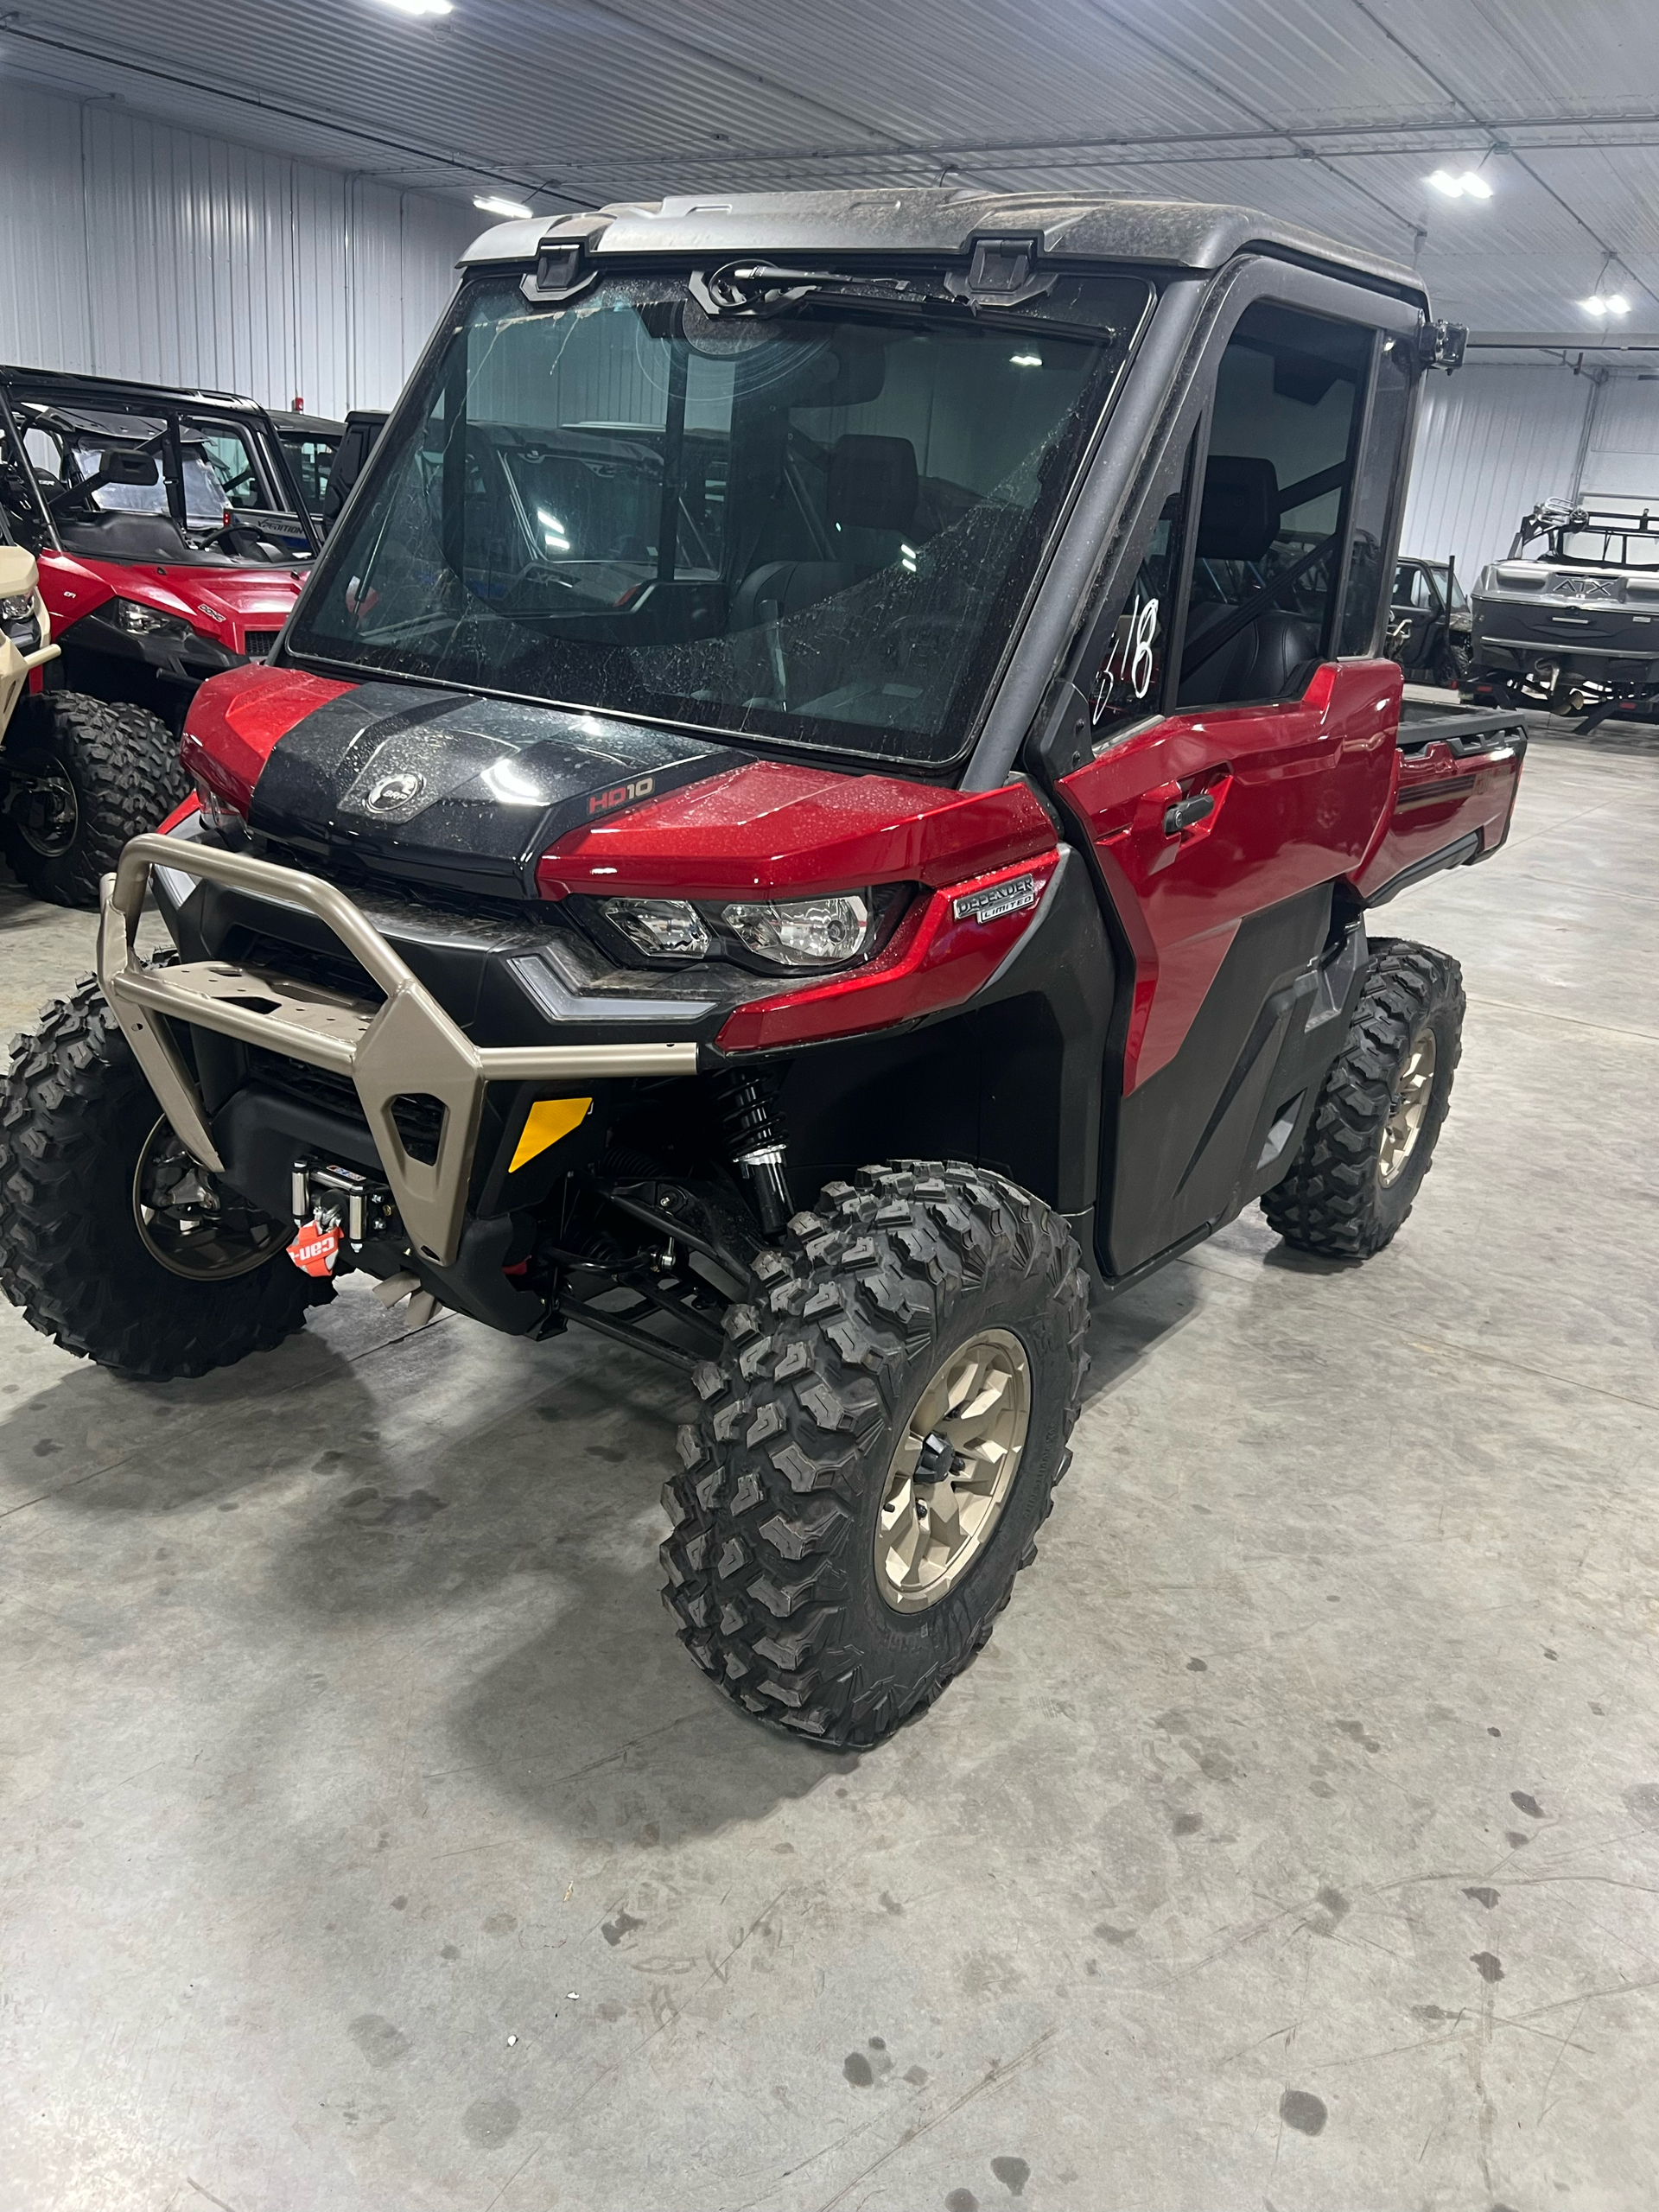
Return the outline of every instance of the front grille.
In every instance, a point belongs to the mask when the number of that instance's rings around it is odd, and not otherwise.
[[[275,629],[266,630],[250,629],[244,632],[243,650],[251,658],[265,658],[273,648],[280,632]]]
[[[367,1127],[355,1087],[348,1079],[332,1071],[257,1047],[248,1048],[248,1074],[257,1082],[295,1096],[361,1127]],[[429,1094],[404,1094],[391,1102],[392,1119],[410,1157],[428,1165],[435,1161],[446,1110],[442,1102]]]
[[[225,945],[226,955],[240,964],[354,999],[383,1003],[385,994],[367,971],[342,948],[330,951],[315,950],[261,933],[234,931]]]

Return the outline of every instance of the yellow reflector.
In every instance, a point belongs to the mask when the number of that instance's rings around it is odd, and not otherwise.
[[[514,1172],[567,1135],[582,1122],[592,1107],[591,1097],[540,1099],[531,1107],[510,1164],[510,1173]]]

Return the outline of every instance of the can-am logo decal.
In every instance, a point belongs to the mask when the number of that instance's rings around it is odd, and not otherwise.
[[[401,772],[382,778],[371,787],[364,802],[367,810],[377,813],[392,813],[420,798],[425,788],[425,779],[417,772]]]
[[[588,817],[612,810],[626,804],[652,796],[654,788],[654,778],[648,775],[626,783],[615,785],[589,797],[588,805]]]
[[[957,921],[970,920],[982,925],[1032,907],[1038,902],[1039,888],[1035,875],[1025,874],[983,889],[964,894],[953,900],[953,915]]]

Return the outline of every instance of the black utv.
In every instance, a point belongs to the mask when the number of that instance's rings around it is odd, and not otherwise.
[[[184,739],[200,804],[127,849],[106,887],[97,975],[19,1046],[0,1122],[0,1276],[38,1328],[124,1374],[189,1376],[279,1341],[351,1269],[418,1324],[441,1307],[532,1338],[579,1325],[679,1363],[696,1402],[667,1492],[666,1599],[696,1663],[749,1712],[827,1744],[868,1745],[930,1703],[986,1640],[1048,1513],[1081,1399],[1089,1307],[1189,1249],[1253,1201],[1300,1249],[1360,1261],[1395,1235],[1428,1169],[1459,1055],[1464,995],[1450,956],[1373,929],[1375,911],[1430,873],[1487,858],[1506,836],[1525,741],[1510,713],[1402,718],[1400,669],[1380,657],[1414,414],[1426,371],[1459,351],[1411,275],[1236,208],[979,195],[941,189],[665,203],[486,233],[270,658],[203,687]],[[175,938],[175,962],[138,959],[131,934],[148,893]]]

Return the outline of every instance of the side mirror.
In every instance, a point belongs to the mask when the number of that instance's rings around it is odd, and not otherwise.
[[[105,484],[138,486],[152,486],[158,482],[160,472],[155,456],[147,454],[112,449],[106,452],[99,473]]]

